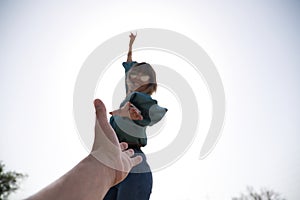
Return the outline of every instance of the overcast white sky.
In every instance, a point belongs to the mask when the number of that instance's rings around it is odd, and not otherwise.
[[[162,28],[178,32],[188,37],[200,45],[215,63],[224,84],[226,99],[226,119],[221,138],[212,153],[205,160],[198,160],[199,154],[205,131],[209,123],[210,109],[203,109],[210,104],[207,93],[195,94],[199,99],[199,108],[202,118],[207,114],[207,119],[201,124],[199,132],[192,146],[181,159],[169,167],[154,173],[154,185],[151,200],[170,199],[187,200],[210,199],[229,199],[246,190],[247,184],[257,189],[264,187],[272,189],[282,194],[289,200],[300,200],[300,193],[298,189],[300,185],[299,109],[300,96],[299,65],[300,39],[299,15],[300,3],[296,1],[184,1],[113,1],[53,1],[49,2],[27,1],[0,1],[0,91],[2,92],[0,104],[0,159],[5,163],[8,170],[14,170],[28,174],[28,178],[22,182],[21,189],[10,198],[17,199],[26,197],[58,178],[88,154],[78,135],[73,115],[73,93],[76,79],[83,63],[92,51],[108,39],[123,32],[144,28]],[[178,120],[175,116],[181,114],[178,101],[168,90],[163,88],[156,96],[160,103],[168,107],[171,114],[166,117],[164,130],[152,138],[153,144],[158,138],[171,139],[164,134],[177,134],[169,131],[168,126]],[[158,52],[150,52],[150,62],[166,65],[167,61],[176,59]],[[158,146],[150,143],[145,152],[157,151]],[[97,91],[95,97],[109,98],[110,96]],[[147,59],[149,52],[141,52],[136,56]],[[202,80],[198,79],[199,87],[205,89]],[[164,95],[169,95],[170,99],[163,99]],[[91,115],[93,110],[91,101]]]

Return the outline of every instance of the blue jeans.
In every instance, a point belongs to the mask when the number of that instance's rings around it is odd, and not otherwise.
[[[120,183],[110,189],[106,195],[103,200],[149,200],[152,189],[153,180],[152,179],[152,173],[148,164],[146,160],[146,158],[143,152],[138,148],[132,150],[136,151],[135,152],[135,155],[141,155],[143,158],[143,162],[137,166],[133,168],[126,178]]]

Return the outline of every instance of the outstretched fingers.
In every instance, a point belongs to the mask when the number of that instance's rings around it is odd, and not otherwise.
[[[131,160],[132,167],[133,167],[141,163],[143,159],[142,156],[134,156],[136,157],[132,157]]]
[[[104,104],[101,100],[97,99],[95,100],[94,101],[94,105],[96,113],[96,117],[95,134],[96,134],[95,141],[94,143],[98,143],[102,141],[99,140],[103,140],[103,136],[108,138],[113,144],[119,147],[119,143],[116,135],[114,131],[108,122],[107,118],[106,109]]]
[[[129,149],[123,152],[126,154],[127,154],[128,157],[132,157],[134,154],[134,150],[133,149]]]
[[[104,164],[120,171],[123,171],[125,168],[125,172],[130,171],[131,168],[141,163],[143,158],[141,156],[137,156],[133,157],[135,152],[131,149],[127,149],[129,144],[123,142],[119,143],[118,139],[115,132],[112,128],[108,122],[107,118],[106,109],[104,104],[100,99],[94,100],[94,105],[96,112],[95,136],[94,144],[92,151],[93,155],[101,162],[105,163]],[[113,153],[112,155],[122,155],[123,164],[116,166],[115,160],[108,159],[108,157],[103,154],[106,150],[106,154]]]
[[[133,149],[129,149],[125,151],[122,153],[126,154],[127,157],[129,157],[129,159],[131,167],[133,167],[141,163],[143,159],[142,156],[137,156],[133,157],[135,153]]]
[[[129,107],[129,111],[130,117],[132,120],[143,120],[143,115],[142,117],[141,111],[132,104],[129,102],[128,103]]]
[[[120,145],[121,150],[124,151],[128,148],[128,144],[125,142],[121,142]]]
[[[106,119],[104,120],[106,120],[107,115],[106,114],[106,108],[103,102],[99,99],[95,99],[94,101],[94,105],[96,113],[97,119],[102,120]]]

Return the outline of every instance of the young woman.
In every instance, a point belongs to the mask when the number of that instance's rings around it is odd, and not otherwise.
[[[132,46],[136,37],[137,36],[131,33],[130,36],[129,49],[127,58],[127,62],[123,62],[123,66],[125,69],[125,73],[126,97],[121,104],[119,109],[111,112],[112,116],[110,119],[110,123],[117,135],[120,142],[124,142],[128,143],[128,146],[134,150],[135,154],[143,157],[142,163],[132,169],[126,179],[117,185],[111,188],[105,196],[104,200],[149,200],[152,188],[152,175],[151,170],[147,162],[145,155],[141,149],[143,147],[147,144],[146,128],[156,123],[161,120],[167,111],[167,109],[159,106],[156,101],[150,96],[157,90],[156,74],[152,66],[145,62],[139,63],[132,61]]]

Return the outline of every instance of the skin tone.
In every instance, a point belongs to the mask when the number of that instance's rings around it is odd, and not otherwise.
[[[127,56],[127,62],[132,62],[132,47],[134,42],[137,35],[137,32],[135,35],[131,32],[130,36],[129,34],[130,39],[129,44],[129,50]]]
[[[150,77],[150,76],[141,72],[136,73],[134,72],[130,72],[128,77],[127,78],[126,82],[128,86],[128,92],[129,94],[134,91],[140,87],[149,83]]]
[[[106,109],[104,104],[101,100],[97,99],[94,101],[94,105],[96,112],[95,137],[93,147],[91,153],[81,161],[72,169],[60,178],[34,195],[26,199],[33,200],[97,200],[102,199],[110,188],[125,179],[131,169],[142,161],[142,156],[131,157],[135,154],[132,149],[126,150],[128,146],[126,143],[119,143],[116,135],[107,120]],[[126,107],[128,113],[130,108]]]
[[[127,102],[124,106],[118,109],[111,112],[109,113],[112,115],[117,115],[123,117],[127,117],[133,120],[142,120],[143,118],[140,111],[132,104],[129,102]]]
[[[130,73],[126,81],[128,86],[128,93],[126,94],[129,94],[134,91],[141,86],[146,84],[149,83],[150,77],[149,75],[145,74],[141,73],[143,72],[140,72],[136,73]],[[129,44],[129,48],[127,56],[127,62],[132,62],[132,47],[138,33],[134,34],[131,32],[129,36],[130,39]]]

